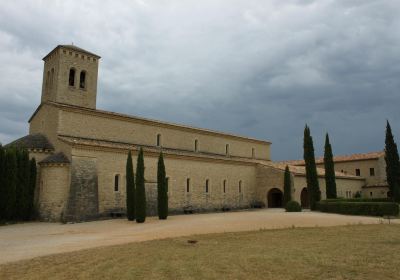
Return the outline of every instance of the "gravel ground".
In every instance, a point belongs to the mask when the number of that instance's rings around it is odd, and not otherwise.
[[[46,223],[36,222],[4,226],[0,226],[0,264],[15,261],[41,256],[103,246],[120,244],[172,237],[186,236],[196,234],[229,232],[296,227],[319,227],[343,225],[388,223],[381,218],[338,215],[313,212],[287,213],[280,209],[264,209],[260,210],[236,212],[170,216],[167,220],[160,221],[155,217],[149,217],[143,225],[123,219],[119,219],[70,224]],[[392,220],[391,222],[400,224],[400,220]]]

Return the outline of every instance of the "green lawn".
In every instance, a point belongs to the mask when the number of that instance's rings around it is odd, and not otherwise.
[[[0,266],[0,279],[173,279],[372,279],[376,280],[389,279],[400,279],[400,225],[361,225],[323,228],[302,228],[260,231],[240,233],[213,234],[169,239],[99,248],[38,258]],[[197,244],[189,244],[187,239],[197,240]]]

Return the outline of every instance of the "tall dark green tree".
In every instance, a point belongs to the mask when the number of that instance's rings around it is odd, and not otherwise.
[[[6,209],[5,211],[6,201],[6,187],[4,183],[5,175],[4,169],[5,167],[5,152],[3,147],[0,143],[0,221],[1,221],[6,219],[5,215]]]
[[[163,156],[162,151],[159,156],[158,162],[157,181],[157,189],[158,197],[157,195],[158,203],[158,213],[159,219],[167,219],[168,215],[168,204],[167,181],[165,168]]]
[[[283,200],[284,205],[282,206],[286,207],[286,204],[290,201],[292,200],[292,196],[291,179],[291,175],[288,166],[286,166],[284,174],[284,202]]]
[[[137,160],[136,178],[136,182],[135,205],[135,211],[136,221],[137,223],[141,223],[145,222],[146,216],[146,199],[145,186],[144,169],[145,171],[144,162],[143,149],[141,148],[139,152]]]
[[[16,151],[17,163],[17,186],[16,184],[15,218],[19,220],[26,220],[28,215],[29,207],[29,179],[30,175],[29,162],[29,157],[28,152],[24,149],[19,149]]]
[[[35,157],[30,160],[29,168],[30,172],[29,179],[29,194],[28,209],[26,219],[32,219],[35,215],[34,203],[35,199],[35,194],[37,175],[37,169]]]
[[[304,146],[303,144],[304,152],[304,157],[306,173],[307,187],[309,195],[310,205],[310,210],[316,210],[316,202],[320,201],[321,195],[319,185],[314,153],[313,140],[309,128],[306,124],[304,131]]]
[[[325,178],[326,188],[326,195],[327,199],[332,199],[337,198],[336,181],[334,166],[332,147],[331,146],[328,133],[327,132],[325,140],[324,155]]]
[[[5,164],[4,171],[5,175],[4,179],[5,193],[4,191],[5,199],[5,203],[4,207],[5,209],[4,216],[6,220],[12,220],[16,218],[15,209],[16,196],[17,176],[17,165],[16,150],[12,148],[6,150],[5,157]]]
[[[131,151],[128,152],[126,167],[126,202],[127,216],[128,220],[133,221],[135,218],[135,188],[134,175],[132,159]]]
[[[386,131],[385,146],[385,150],[386,172],[387,180],[391,194],[392,194],[392,199],[397,202],[400,202],[400,168],[399,155],[396,142],[395,143],[391,128],[389,122],[387,121]]]

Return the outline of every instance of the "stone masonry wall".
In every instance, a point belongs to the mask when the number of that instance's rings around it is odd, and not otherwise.
[[[68,198],[68,194],[70,178],[69,166],[67,165],[60,166],[58,165],[48,166],[50,165],[41,165],[40,172],[38,177],[40,181],[38,187],[38,203],[39,219],[46,221],[60,221],[63,215]]]
[[[89,220],[97,218],[99,213],[98,192],[98,177],[97,160],[94,158],[73,156],[71,166],[71,182],[68,203],[66,213],[64,217],[66,221],[78,221]]]
[[[210,160],[200,160],[196,158],[189,158],[165,156],[166,173],[169,180],[169,208],[171,213],[182,213],[184,207],[190,206],[197,211],[215,211],[227,207],[232,209],[249,207],[254,200],[255,188],[255,165],[228,163]],[[94,150],[79,148],[75,148],[72,153],[77,156],[96,158],[98,179],[98,188],[99,210],[100,215],[104,215],[117,209],[126,209],[126,179],[125,174],[127,151],[116,151]],[[155,215],[157,194],[156,187],[157,166],[158,154],[145,153],[145,168],[146,190],[148,206],[148,214]],[[115,175],[120,175],[118,190],[115,192]],[[137,154],[134,150],[132,157],[135,171]],[[209,192],[205,193],[205,181],[209,179]],[[187,179],[190,179],[189,193],[187,191]],[[225,194],[223,190],[223,183],[225,179]],[[241,192],[239,192],[239,181],[241,181]]]

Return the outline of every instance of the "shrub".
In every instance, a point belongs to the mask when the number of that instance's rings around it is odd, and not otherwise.
[[[399,216],[399,204],[391,202],[354,202],[335,200],[337,201],[329,200],[318,202],[317,209],[322,212],[344,214],[356,215],[375,216]]]
[[[289,201],[286,205],[285,210],[286,208],[286,212],[301,212],[302,210],[301,205],[296,201]]]
[[[261,201],[253,201],[255,202],[251,203],[251,208],[265,208],[265,203]]]

